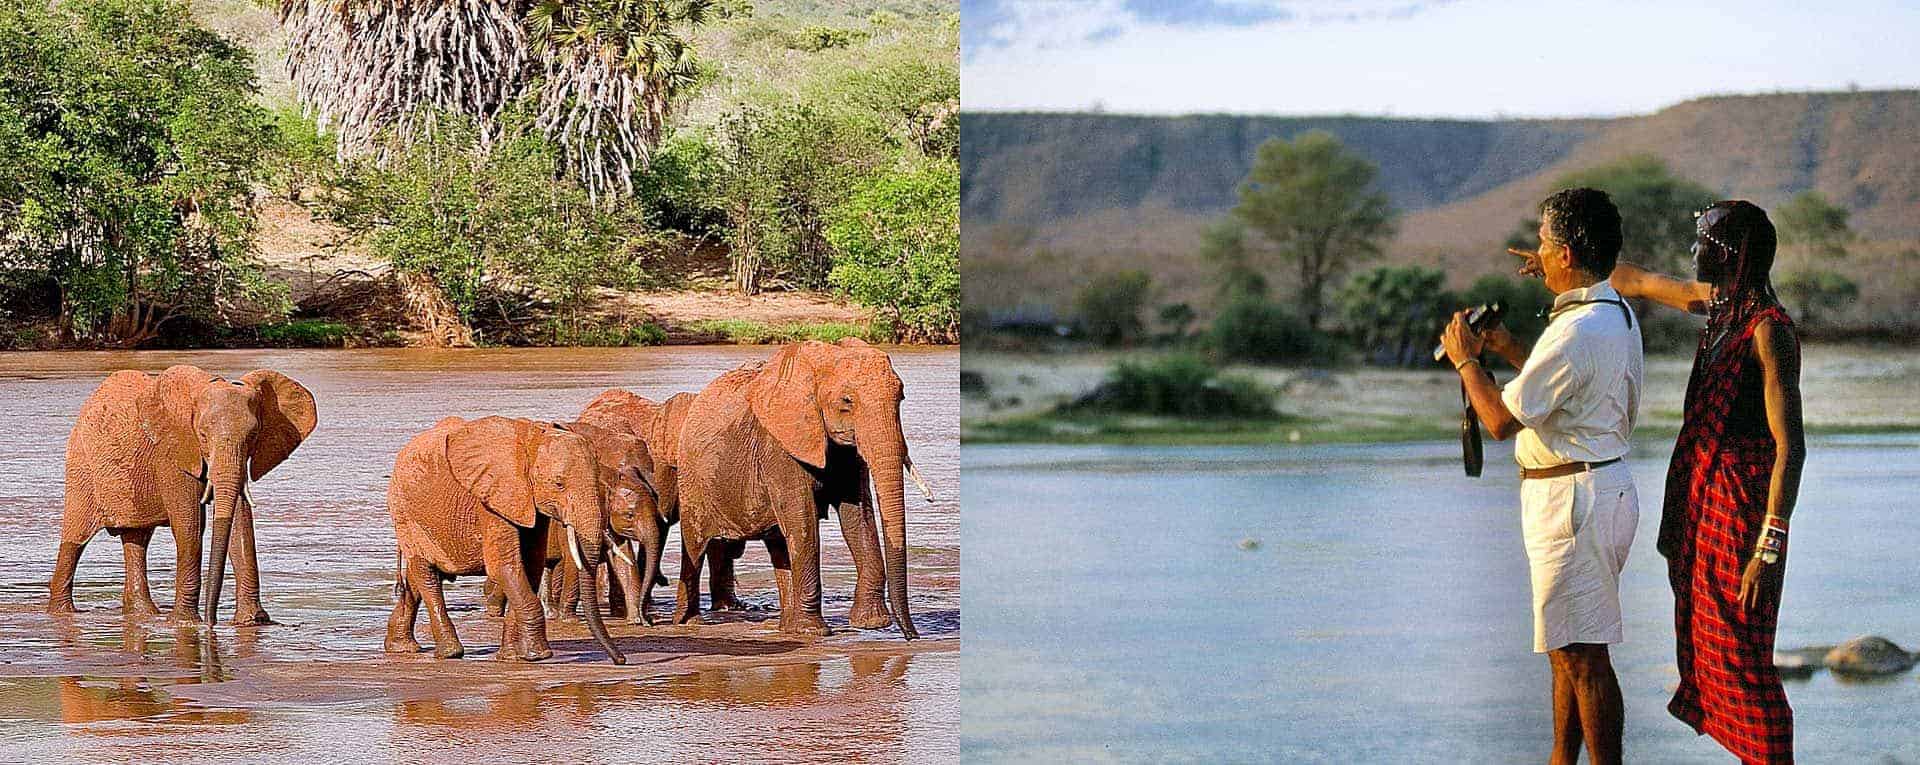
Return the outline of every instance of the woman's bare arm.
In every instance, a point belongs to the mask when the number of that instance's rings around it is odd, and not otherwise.
[[[1776,446],[1776,454],[1771,475],[1767,512],[1783,519],[1790,517],[1796,501],[1805,454],[1804,436],[1799,385],[1800,351],[1797,339],[1791,331],[1777,326],[1770,320],[1762,320],[1755,330],[1754,351],[1762,369],[1766,412],[1769,429]]]
[[[1776,326],[1769,320],[1763,320],[1755,329],[1754,353],[1762,368],[1765,407],[1769,429],[1776,446],[1767,499],[1767,514],[1785,520],[1791,515],[1795,505],[1805,456],[1804,438],[1799,386],[1800,354],[1798,342],[1791,331]],[[1738,600],[1750,612],[1759,606],[1763,590],[1777,591],[1780,581],[1779,564],[1766,565],[1756,554],[1744,567]]]
[[[1643,298],[1694,314],[1704,314],[1712,294],[1712,287],[1709,283],[1681,279],[1654,272],[1629,262],[1619,261],[1609,279],[1617,292],[1627,298]]]

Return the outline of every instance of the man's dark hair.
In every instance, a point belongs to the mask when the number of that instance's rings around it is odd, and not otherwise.
[[[1554,193],[1541,203],[1540,212],[1550,238],[1567,246],[1571,251],[1576,265],[1601,279],[1606,279],[1614,268],[1623,240],[1620,214],[1606,193],[1593,188],[1571,188]]]

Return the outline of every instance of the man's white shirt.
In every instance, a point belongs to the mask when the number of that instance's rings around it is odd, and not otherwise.
[[[1514,417],[1525,427],[1516,438],[1515,459],[1522,468],[1543,468],[1571,462],[1597,462],[1626,456],[1637,411],[1644,370],[1640,325],[1610,283],[1604,280],[1589,287],[1570,290],[1556,296],[1550,320],[1518,376],[1504,387],[1501,398]],[[1581,302],[1599,300],[1622,301],[1615,303]]]

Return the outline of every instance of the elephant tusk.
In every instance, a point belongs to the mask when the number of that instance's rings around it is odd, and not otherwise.
[[[584,561],[584,555],[577,535],[574,528],[570,525],[566,525],[567,547],[571,558],[577,570],[584,572],[587,570]]]
[[[212,481],[212,477],[210,474],[206,477],[205,484],[205,489],[199,503],[203,507],[213,500],[214,487]]]
[[[935,497],[927,483],[922,479],[914,465],[910,462],[905,463],[905,471],[909,478],[913,481],[923,494],[926,500],[930,503],[934,501]]]
[[[610,548],[614,555],[622,560],[629,565],[638,565],[629,552],[625,548],[624,544],[612,544]]]
[[[251,482],[251,458],[249,458],[243,468],[241,484],[241,495],[244,502],[250,510],[254,504],[250,492],[249,485]]]

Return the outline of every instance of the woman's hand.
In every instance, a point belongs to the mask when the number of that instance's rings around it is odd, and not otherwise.
[[[1746,612],[1751,613],[1758,607],[1764,579],[1771,579],[1770,564],[1766,564],[1757,557],[1749,559],[1742,576],[1738,598],[1740,605]]]

